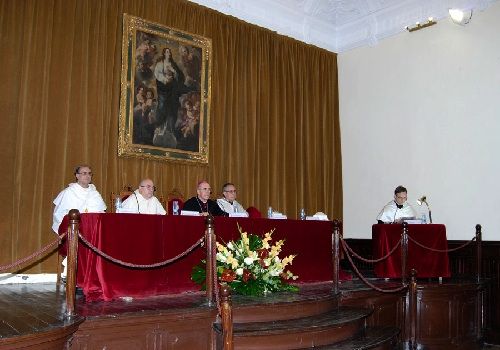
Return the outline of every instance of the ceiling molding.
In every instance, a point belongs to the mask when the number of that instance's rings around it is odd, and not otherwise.
[[[375,46],[380,40],[403,32],[405,26],[424,21],[429,17],[439,20],[448,17],[448,8],[457,8],[478,10],[482,11],[498,0],[250,0],[189,0],[201,5],[293,38],[338,53],[364,46]]]

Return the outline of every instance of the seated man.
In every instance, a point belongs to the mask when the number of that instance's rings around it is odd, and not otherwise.
[[[200,213],[200,215],[207,216],[209,213],[213,216],[228,216],[227,212],[223,211],[217,204],[215,201],[210,199],[211,192],[211,188],[207,181],[199,181],[197,188],[197,196],[191,198],[184,203],[183,210],[190,211],[196,211]]]
[[[52,229],[56,234],[65,215],[72,209],[77,209],[82,213],[97,213],[106,211],[106,206],[100,194],[96,189],[95,185],[91,184],[92,178],[92,172],[90,167],[86,165],[80,165],[75,168],[74,174],[77,182],[69,184],[67,188],[60,192],[53,202],[55,205],[53,216],[53,222]]]
[[[227,213],[244,213],[248,214],[246,210],[242,206],[241,204],[236,201],[237,192],[234,184],[230,183],[226,183],[222,188],[222,192],[223,198],[217,199],[217,203],[221,209]]]
[[[166,212],[159,200],[154,196],[155,188],[153,181],[150,179],[143,179],[140,183],[138,189],[133,192],[122,204],[122,208],[129,212],[144,214],[152,214],[165,215]]]
[[[402,186],[397,186],[394,192],[394,200],[391,200],[388,204],[387,203],[379,214],[377,218],[378,223],[400,223],[403,219],[408,218],[408,219],[416,217],[416,211],[407,202],[407,189]]]

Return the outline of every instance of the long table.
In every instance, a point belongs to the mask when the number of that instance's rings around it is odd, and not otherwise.
[[[407,273],[413,268],[417,270],[417,277],[425,278],[440,277],[450,277],[449,259],[447,253],[435,252],[419,246],[410,239],[408,240]],[[445,225],[439,224],[410,224],[408,227],[408,235],[417,242],[426,247],[439,250],[448,250]],[[396,224],[376,224],[372,226],[372,235],[373,253],[374,259],[378,259],[389,253],[396,245],[401,238],[402,230],[402,225]],[[401,247],[398,247],[387,259],[375,264],[374,272],[377,277],[392,278],[397,278],[401,277]]]
[[[193,245],[205,234],[205,217],[144,215],[138,214],[116,214],[112,213],[98,214],[81,214],[80,233],[93,245],[112,257],[129,263],[146,265],[160,262],[177,256]],[[87,301],[110,300],[125,296],[139,297],[199,290],[199,286],[190,280],[192,268],[206,256],[206,249],[199,247],[180,260],[164,267],[152,269],[126,268],[101,257],[80,242],[78,254],[77,286],[82,288]],[[290,269],[294,274],[299,276],[298,282],[316,282],[332,280],[333,272],[332,252],[332,221],[311,221],[215,217],[215,232],[220,243],[239,238],[238,225],[244,231],[262,236],[274,228],[273,240],[285,239],[281,257],[291,254],[297,255]],[[60,226],[60,233],[67,229],[67,217]]]

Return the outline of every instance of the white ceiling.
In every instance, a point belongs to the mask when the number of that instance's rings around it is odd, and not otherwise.
[[[447,18],[449,8],[459,8],[468,10],[481,11],[497,0],[189,0],[194,2],[240,19],[272,30],[310,44],[338,53],[362,46],[372,46],[377,44],[379,40],[403,32],[405,26],[426,21],[429,16],[438,21]]]

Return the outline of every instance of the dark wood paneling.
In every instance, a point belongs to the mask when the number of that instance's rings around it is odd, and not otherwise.
[[[482,295],[483,301],[484,338],[487,343],[500,344],[500,304],[498,296],[500,295],[500,241],[482,241],[482,276],[488,283],[484,285],[484,290]],[[476,271],[476,247],[474,242],[464,248],[449,253],[451,274],[453,279],[460,278],[474,278]],[[346,239],[346,241],[353,250],[365,258],[372,259],[372,241],[369,239]],[[355,259],[356,266],[367,276],[373,276],[373,265]],[[467,241],[448,241],[449,249],[453,249],[463,245]],[[345,260],[342,265],[346,270],[351,268]]]
[[[500,304],[498,296],[500,295],[500,241],[482,241],[482,277],[490,282],[484,290],[484,322],[485,332],[484,337],[487,343],[500,344]],[[471,277],[475,276],[476,270],[476,262],[475,243],[473,243],[464,248],[450,253],[450,266],[453,277]],[[458,247],[466,242],[464,241],[448,241],[450,249]]]

